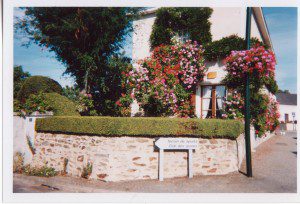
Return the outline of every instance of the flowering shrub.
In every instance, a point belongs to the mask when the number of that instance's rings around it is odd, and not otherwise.
[[[93,101],[92,96],[91,94],[81,93],[80,93],[76,102],[77,102],[77,111],[81,114],[79,115],[86,116],[95,116],[97,115],[97,111],[95,110]]]
[[[258,136],[262,135],[267,131],[274,131],[279,124],[278,120],[279,116],[275,101],[267,95],[262,94],[260,90],[265,87],[272,93],[275,94],[278,88],[275,79],[275,65],[276,63],[274,53],[262,46],[256,46],[249,50],[239,51],[232,51],[230,55],[226,59],[226,70],[228,73],[224,80],[224,81],[228,87],[234,89],[243,97],[245,96],[245,77],[248,73],[250,77],[250,114],[252,123]],[[235,109],[234,105],[226,109]],[[243,109],[239,111],[243,112]]]
[[[52,111],[52,109],[53,109],[49,103],[45,98],[45,95],[42,93],[40,93],[36,95],[32,94],[29,97],[23,105],[22,108],[23,112],[27,113],[25,114],[30,114],[36,111],[37,111],[40,113],[44,113],[48,111]]]
[[[226,71],[232,74],[232,77],[244,78],[246,73],[248,73],[259,80],[263,81],[269,78],[274,78],[275,74],[275,65],[276,63],[274,53],[271,51],[267,50],[262,46],[257,46],[259,47],[254,47],[249,50],[239,51],[232,51],[230,55],[226,59]]]
[[[229,119],[240,119],[244,118],[243,112],[244,110],[244,101],[242,100],[241,95],[236,92],[238,91],[233,91],[235,92],[230,92],[227,94],[227,98],[225,102],[225,106],[222,114],[222,118]]]
[[[154,48],[152,55],[139,63],[136,70],[131,70],[127,75],[131,89],[134,90],[132,98],[136,99],[147,115],[154,116],[164,116],[177,115],[181,117],[192,117],[194,114],[189,103],[191,95],[195,89],[197,83],[202,81],[206,71],[206,68],[204,64],[203,51],[202,46],[195,42],[187,41],[185,44],[163,45]]]

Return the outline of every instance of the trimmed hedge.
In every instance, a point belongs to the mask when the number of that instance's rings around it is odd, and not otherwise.
[[[52,109],[54,115],[57,116],[80,116],[79,112],[77,111],[76,104],[72,101],[68,99],[68,98],[57,93],[44,93],[45,101]]]
[[[47,132],[86,135],[120,136],[149,136],[153,137],[160,136],[192,136],[208,138],[225,138],[236,139],[243,131],[244,127],[242,122],[235,120],[207,119],[193,119],[171,118],[150,118],[112,117],[51,117],[38,119],[37,118],[36,127],[37,132]]]
[[[21,102],[25,102],[25,101],[31,94],[46,93],[56,92],[57,93],[62,94],[62,88],[60,84],[56,81],[48,77],[42,76],[33,76],[28,78],[24,81],[24,82],[19,92],[18,93],[18,98]]]

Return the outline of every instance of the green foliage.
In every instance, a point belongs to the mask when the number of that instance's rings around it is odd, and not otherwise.
[[[40,93],[35,95],[33,94],[32,94],[29,96],[24,104],[21,104],[21,108],[26,114],[30,114],[36,111],[37,111],[40,113],[45,113],[48,111],[52,111],[53,109],[49,102],[47,102],[44,94],[40,92]]]
[[[288,90],[283,90],[279,89],[278,92],[279,93],[285,93],[290,94],[290,91]]]
[[[69,74],[74,77],[80,89],[85,89],[87,93],[91,93],[97,100],[96,108],[102,115],[115,115],[116,108],[115,103],[119,98],[121,93],[119,80],[121,75],[121,70],[124,66],[123,62],[127,60],[119,53],[124,44],[125,37],[132,29],[132,20],[136,18],[138,13],[142,9],[135,7],[54,7],[30,7],[25,8],[25,17],[16,23],[16,27],[27,34],[33,42],[54,52],[58,60],[67,66],[65,73]],[[114,55],[119,55],[118,57],[122,66],[114,66]]]
[[[73,101],[74,102],[76,102],[78,98],[80,91],[80,90],[77,86],[71,87],[67,86],[63,88],[63,92],[62,95],[67,97],[69,99]]]
[[[79,94],[78,98],[76,102],[77,106],[77,111],[79,111],[80,115],[85,116],[94,116],[98,115],[96,109],[95,111],[94,102],[92,99],[92,96],[89,94]]]
[[[81,176],[83,178],[88,179],[92,172],[92,170],[93,166],[91,162],[88,162],[86,166],[82,168],[84,169],[83,170]]]
[[[243,119],[244,117],[244,102],[240,95],[235,91],[227,93],[227,98],[226,98],[224,110],[222,110],[222,118],[231,119]]]
[[[109,60],[108,64],[108,68],[105,75],[96,75],[101,84],[103,84],[102,89],[99,89],[98,93],[95,89],[92,93],[92,97],[94,102],[95,109],[102,115],[116,116],[120,116],[120,110],[116,102],[119,101],[123,94],[129,94],[130,90],[123,84],[127,83],[126,79],[122,73],[128,73],[129,70],[132,69],[131,60],[123,55],[113,55]]]
[[[265,82],[265,85],[268,90],[273,94],[275,94],[280,91],[277,89],[279,89],[276,81],[274,78],[267,78]]]
[[[14,99],[13,102],[13,109],[14,113],[16,113],[21,114],[22,106],[19,100]]]
[[[211,61],[223,59],[227,57],[231,52],[232,51],[236,51],[245,50],[246,48],[246,40],[236,35],[230,35],[232,36],[224,37],[219,40],[214,41],[209,43],[204,46],[205,52],[204,51],[205,58],[206,60]],[[267,46],[261,42],[256,38],[251,38],[251,47],[257,44],[262,45]]]
[[[36,152],[36,150],[33,145],[28,135],[26,136],[27,144],[33,156]]]
[[[213,11],[211,8],[203,7],[194,8],[182,7],[175,7],[171,8],[161,8],[156,11],[156,18],[153,26],[151,35],[150,39],[151,47],[153,48],[162,44],[171,44],[171,38],[176,35],[182,35],[188,34],[191,40],[199,42],[200,44],[204,44],[211,41],[212,38],[210,30],[211,22],[210,24],[209,19]]]
[[[20,153],[21,152],[17,152],[14,154],[13,161],[13,173],[22,173],[24,165],[24,154]]]
[[[33,76],[28,78],[24,81],[24,82],[18,94],[18,98],[22,104],[23,103],[24,103],[28,97],[32,94],[47,93],[55,92],[61,94],[62,92],[62,88],[59,83],[52,79],[48,77],[42,76]]]
[[[74,134],[116,136],[148,136],[152,137],[167,136],[193,136],[209,138],[227,138],[236,139],[243,131],[243,125],[240,121],[232,120],[208,119],[203,120],[199,119],[165,118],[141,118],[119,117],[50,117],[48,118],[38,118],[36,124],[36,130],[39,132],[52,132]]]
[[[47,177],[52,177],[57,175],[58,173],[54,168],[45,166],[39,168],[33,167],[29,166],[31,165],[26,165],[24,168],[23,173],[30,176],[34,176]]]
[[[50,106],[55,116],[77,116],[81,115],[77,112],[77,108],[75,103],[68,99],[68,98],[57,93],[47,93],[45,94],[44,95],[44,102]]]
[[[16,99],[19,91],[21,89],[22,85],[25,80],[26,79],[31,76],[29,72],[25,72],[23,71],[23,67],[21,66],[16,66],[15,64],[14,69],[14,89],[13,96],[14,94],[14,99]]]
[[[59,116],[78,116],[80,115],[77,109],[76,103],[68,99],[68,98],[57,93],[43,93],[39,92],[41,93],[35,95],[31,94],[27,100],[23,104],[18,102],[16,99],[14,102],[14,111],[18,112],[22,114],[26,114],[29,115],[34,112],[45,113],[48,111],[53,111],[53,114]]]

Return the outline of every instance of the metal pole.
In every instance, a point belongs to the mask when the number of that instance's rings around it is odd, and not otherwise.
[[[251,151],[250,131],[250,94],[249,83],[250,85],[249,73],[246,74],[246,79],[245,98],[245,133],[246,153],[246,157],[247,175],[248,177],[252,177],[252,170]],[[252,10],[251,7],[247,7],[246,29],[246,36],[247,50],[250,49],[250,42],[251,24],[251,14]]]

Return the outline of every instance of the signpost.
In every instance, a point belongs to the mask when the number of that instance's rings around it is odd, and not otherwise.
[[[295,117],[296,113],[295,115],[295,112],[292,112],[293,122],[293,130],[296,130]]]
[[[198,138],[159,138],[155,143],[155,144],[159,149],[159,181],[163,181],[164,158],[164,150],[188,150],[188,166],[189,178],[193,178],[192,164],[193,162],[192,157],[192,150],[198,148]]]

